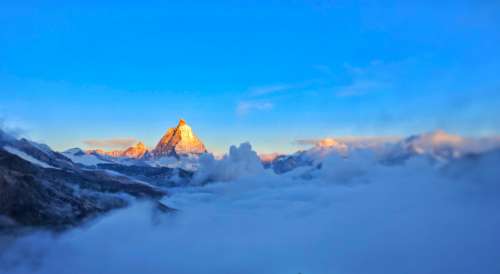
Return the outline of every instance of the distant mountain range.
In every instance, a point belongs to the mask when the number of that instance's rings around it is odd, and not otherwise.
[[[42,226],[50,228],[61,228],[74,225],[100,213],[126,206],[133,198],[154,200],[160,209],[166,211],[171,210],[159,202],[160,198],[167,194],[165,187],[184,185],[189,183],[193,174],[191,164],[196,161],[197,156],[207,151],[203,143],[192,131],[191,127],[182,119],[175,128],[170,128],[158,143],[156,147],[151,151],[141,142],[122,151],[114,151],[94,150],[84,151],[78,148],[70,149],[62,153],[55,152],[47,146],[24,139],[17,139],[0,130],[0,202],[0,230],[18,227],[33,226]],[[168,167],[167,163],[175,163],[174,167]]]
[[[163,189],[155,185],[128,175],[101,168],[91,168],[75,163],[62,154],[51,150],[48,146],[30,141],[26,139],[17,139],[0,130],[0,230],[21,226],[41,226],[51,228],[61,228],[77,224],[97,214],[128,205],[132,198],[158,200],[168,193]],[[166,168],[156,173],[164,173],[163,180],[168,182],[174,175],[174,171]],[[164,205],[158,204],[163,209],[167,209]]]
[[[262,161],[265,167],[273,169],[275,173],[280,174],[286,173],[301,167],[310,167],[314,168],[321,167],[321,163],[328,157],[335,155],[342,157],[347,157],[354,152],[364,150],[374,154],[375,158],[381,163],[389,165],[398,164],[403,164],[408,160],[415,157],[423,157],[437,164],[443,164],[471,155],[481,154],[488,151],[496,149],[500,147],[500,138],[493,138],[471,139],[449,134],[441,130],[412,136],[398,140],[393,140],[386,142],[364,142],[362,139],[357,142],[345,143],[329,138],[318,140],[313,148],[307,150],[299,151],[290,155],[278,155],[276,154],[272,157],[263,158]]]
[[[139,142],[139,143],[124,150],[120,150],[106,151],[101,149],[89,150],[85,151],[85,153],[90,154],[96,154],[117,158],[122,158],[120,157],[129,158],[136,158],[136,159],[144,157],[149,151],[145,145],[141,142]]]
[[[227,170],[226,165],[236,164],[238,169],[251,170],[247,175],[263,169],[259,165],[259,160],[249,144],[244,145],[246,153],[239,151],[233,146],[229,157],[224,156],[220,161],[208,154],[204,145],[184,120],[180,120],[177,126],[168,130],[153,150],[148,150],[142,142],[122,151],[107,152],[98,150],[86,151],[76,148],[61,153],[54,151],[49,147],[23,138],[17,139],[0,130],[0,230],[31,226],[40,226],[57,229],[75,225],[101,213],[126,206],[135,199],[146,199],[154,201],[162,211],[172,211],[159,200],[168,193],[170,187],[180,187],[192,184],[205,184],[213,181],[210,176],[200,176],[204,181],[197,180],[198,171],[206,172],[218,167],[223,175],[228,176],[235,170]],[[470,139],[448,134],[442,131],[436,131],[389,142],[374,143],[370,142],[348,143],[329,138],[317,141],[314,147],[287,155],[272,154],[261,158],[261,165],[277,174],[289,173],[304,179],[313,178],[315,173],[321,170],[328,159],[344,159],[356,155],[369,155],[380,165],[403,165],[412,158],[419,157],[435,163],[437,167],[446,167],[448,172],[456,173],[465,172],[464,167],[473,170],[483,158],[487,157],[496,159],[500,157],[500,139]],[[249,161],[246,154],[252,154]]]
[[[194,134],[192,129],[182,118],[176,127],[167,129],[167,131],[157,144],[155,148],[150,151],[141,141],[135,145],[124,150],[105,151],[100,149],[88,150],[83,153],[87,154],[94,154],[116,158],[148,159],[158,159],[164,157],[178,157],[203,154],[207,152],[206,148],[202,141]]]

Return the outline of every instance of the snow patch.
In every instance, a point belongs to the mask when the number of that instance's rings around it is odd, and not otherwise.
[[[98,164],[104,163],[108,163],[110,162],[104,161],[100,159],[94,155],[88,154],[80,155],[76,155],[69,153],[64,153],[65,156],[75,163],[84,164],[82,165],[91,166],[95,166]]]
[[[60,169],[46,163],[39,160],[29,155],[24,152],[19,150],[16,148],[10,146],[7,146],[3,147],[6,151],[23,159],[31,163],[41,167],[44,168]]]

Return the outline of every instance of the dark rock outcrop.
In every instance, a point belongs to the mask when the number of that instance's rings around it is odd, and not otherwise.
[[[54,164],[54,168],[44,168],[30,162],[1,148],[0,149],[0,213],[1,219],[0,228],[16,226],[30,226],[54,228],[62,228],[80,223],[86,219],[109,210],[126,206],[133,197],[153,199],[158,199],[167,193],[152,186],[124,178],[118,178],[107,175],[104,171],[85,170],[72,166],[71,161],[66,164],[60,164],[67,159],[51,158],[43,162]],[[37,157],[43,158],[42,154]]]

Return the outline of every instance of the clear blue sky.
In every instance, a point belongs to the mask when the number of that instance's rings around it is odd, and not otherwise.
[[[89,139],[138,138],[153,146],[168,127],[174,126],[181,117],[187,120],[210,149],[217,152],[226,151],[228,145],[249,141],[261,152],[297,150],[293,140],[343,135],[405,135],[440,128],[457,134],[478,136],[500,134],[500,1],[295,1],[180,1],[176,4],[146,1],[82,1],[70,3],[66,1],[0,1],[0,116],[9,126],[23,128],[31,138],[47,143],[57,149],[84,147],[83,141]]]

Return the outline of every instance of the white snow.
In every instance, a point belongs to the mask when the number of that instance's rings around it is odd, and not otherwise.
[[[95,155],[91,155],[87,154],[79,156],[69,153],[64,153],[64,155],[70,159],[72,161],[76,163],[78,163],[89,166],[94,166],[101,163],[109,163],[109,162],[98,159]]]
[[[194,171],[198,170],[199,164],[200,156],[195,154],[188,154],[185,156],[183,156],[178,159],[174,157],[169,156],[165,156],[160,158],[147,161],[145,163],[153,167],[160,167],[177,168],[181,168],[185,170]]]
[[[221,160],[205,159],[199,172],[221,181],[198,187],[194,186],[169,189],[170,195],[162,200],[162,204],[179,209],[177,214],[157,214],[149,204],[136,204],[123,210],[113,212],[83,229],[74,229],[57,237],[45,232],[28,234],[17,240],[0,254],[0,273],[18,274],[61,273],[71,265],[74,274],[99,273],[199,273],[202,265],[204,274],[233,273],[245,274],[268,273],[312,274],[317,273],[368,273],[379,274],[420,273],[487,274],[500,273],[499,251],[500,247],[500,217],[498,213],[500,192],[498,185],[500,152],[494,157],[484,159],[465,170],[450,175],[443,172],[422,157],[412,158],[403,165],[382,165],[371,155],[356,151],[347,158],[334,154],[326,158],[321,169],[317,169],[308,180],[293,176],[271,174],[257,167],[258,159],[247,143],[234,148]]]
[[[48,168],[59,169],[57,168],[52,166],[33,157],[29,155],[24,152],[19,150],[16,148],[9,146],[5,146],[4,148],[6,151],[34,164],[43,168]]]
[[[47,155],[52,155],[53,153],[52,149],[47,145],[45,144],[39,143],[32,141],[28,141],[29,143],[46,154]]]

